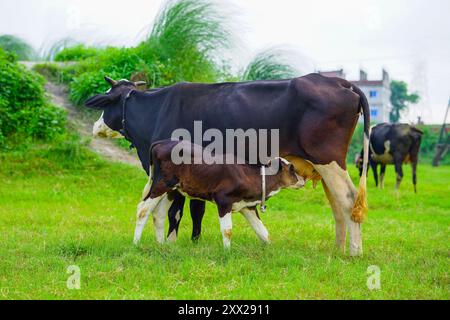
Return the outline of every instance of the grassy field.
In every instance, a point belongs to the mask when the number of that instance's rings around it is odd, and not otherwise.
[[[152,222],[147,226],[139,249],[132,245],[136,204],[147,178],[142,170],[125,165],[106,162],[81,149],[67,157],[68,149],[41,149],[0,155],[0,299],[120,299],[379,299],[449,299],[450,166],[435,168],[421,164],[418,170],[418,195],[413,194],[409,168],[405,167],[406,175],[399,194],[395,193],[393,167],[388,167],[385,191],[376,189],[371,176],[369,180],[369,218],[363,227],[364,253],[363,258],[351,258],[334,250],[334,223],[321,186],[314,190],[310,186],[300,191],[286,191],[268,202],[268,212],[261,217],[271,233],[272,245],[262,247],[242,215],[234,215],[232,251],[223,252],[216,209],[208,204],[202,238],[196,245],[190,241],[191,222],[187,209],[183,220],[178,243],[160,246],[155,243]],[[71,290],[66,287],[67,267],[76,264],[81,270],[81,290]],[[381,289],[369,290],[366,284],[368,276],[367,267],[377,265],[381,271]],[[357,181],[356,169],[350,167],[351,175]]]

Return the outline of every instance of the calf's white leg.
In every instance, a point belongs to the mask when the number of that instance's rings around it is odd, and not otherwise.
[[[223,238],[223,244],[225,248],[230,248],[231,243],[232,229],[232,212],[228,212],[222,217],[219,216],[220,228]]]
[[[155,231],[155,234],[157,242],[161,244],[163,243],[165,238],[164,231],[164,224],[167,213],[173,201],[169,200],[168,196],[166,193],[161,200],[153,213],[153,219]]]
[[[332,207],[335,207],[338,217],[343,217],[348,229],[350,244],[350,256],[362,255],[362,250],[361,227],[360,223],[354,222],[352,219],[352,211],[357,195],[356,189],[353,184],[347,171],[341,168],[335,161],[327,165],[313,165],[322,177],[328,189],[329,197]],[[342,233],[342,226],[336,226],[336,237],[341,245],[343,240]]]
[[[144,227],[147,222],[149,215],[152,213],[163,197],[167,197],[167,195],[165,195],[152,199],[148,198],[148,199],[139,203],[137,209],[137,218],[135,231],[134,236],[134,244],[138,244],[140,240],[142,233]]]
[[[240,211],[244,216],[252,227],[258,237],[263,243],[268,244],[270,243],[269,234],[266,228],[260,219],[257,213],[256,208],[254,209],[244,208],[240,210]]]

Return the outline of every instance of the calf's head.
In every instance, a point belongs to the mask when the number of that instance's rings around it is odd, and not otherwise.
[[[122,80],[116,81],[106,76],[104,78],[112,87],[105,93],[96,95],[85,101],[85,106],[92,109],[103,110],[103,112],[99,119],[95,123],[93,129],[93,135],[101,137],[119,138],[122,136],[118,131],[122,129],[123,109],[123,102],[127,94],[132,90],[145,83],[141,81],[133,82],[126,80]]]
[[[279,187],[285,188],[296,189],[302,188],[305,184],[305,179],[296,173],[294,165],[285,159],[281,158],[277,158],[272,161],[278,161],[278,171],[276,175],[280,184]]]

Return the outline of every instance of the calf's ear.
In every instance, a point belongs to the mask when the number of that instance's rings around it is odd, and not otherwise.
[[[109,105],[114,102],[118,97],[108,94],[98,94],[86,100],[84,104],[87,108],[98,109],[105,109]]]

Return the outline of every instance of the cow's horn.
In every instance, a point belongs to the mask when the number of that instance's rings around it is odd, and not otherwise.
[[[104,76],[105,81],[106,81],[112,86],[116,85],[117,83],[117,81],[116,81],[111,78],[107,76]]]
[[[145,81],[138,81],[134,82],[135,87],[136,86],[145,85],[148,83]]]

